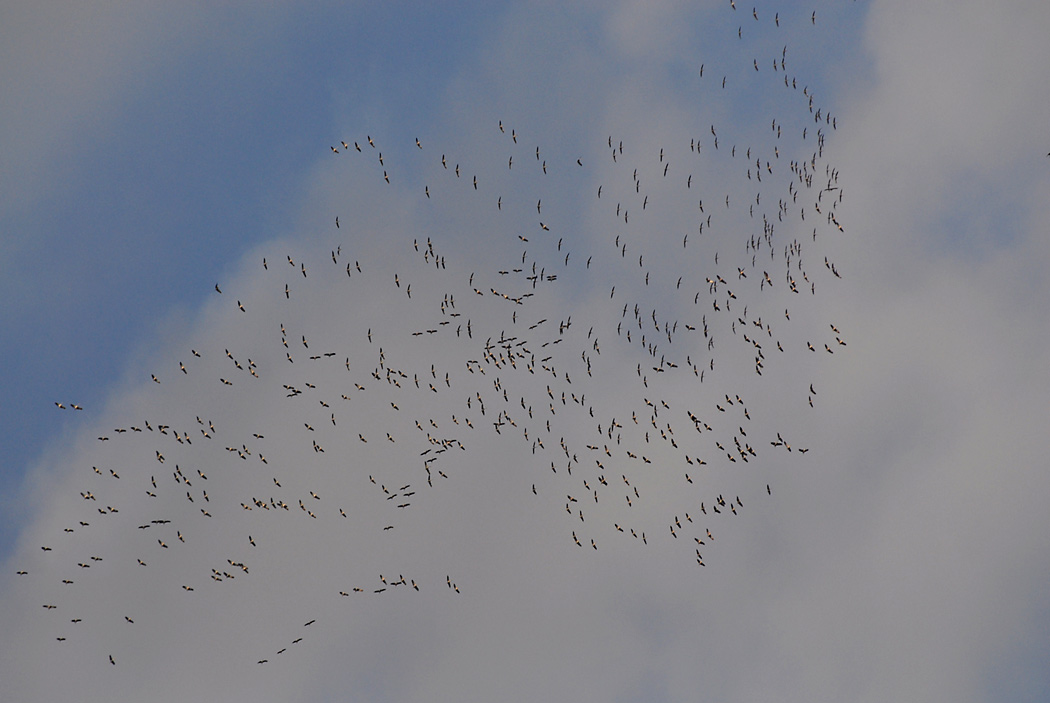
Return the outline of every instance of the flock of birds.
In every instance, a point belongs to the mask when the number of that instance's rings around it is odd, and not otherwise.
[[[753,67],[782,77],[786,114],[771,115],[767,134],[744,141],[732,124],[711,124],[656,148],[636,147],[628,136],[604,135],[583,154],[550,153],[503,120],[492,123],[496,152],[455,156],[418,139],[390,147],[370,134],[341,140],[329,150],[354,179],[414,189],[412,210],[430,218],[423,236],[398,227],[365,235],[346,211],[331,213],[331,254],[274,252],[260,259],[249,279],[215,284],[214,294],[229,324],[245,321],[229,340],[171,352],[179,358],[153,371],[144,391],[153,409],[97,437],[105,464],[78,467],[83,490],[65,526],[18,575],[37,579],[47,636],[64,646],[91,645],[94,612],[78,610],[67,595],[77,588],[105,589],[105,568],[187,600],[250,582],[262,553],[297,549],[301,540],[342,528],[351,540],[372,540],[402,529],[426,531],[427,503],[451,485],[467,486],[473,476],[465,457],[479,446],[492,470],[513,474],[513,483],[581,554],[662,543],[701,570],[715,551],[720,530],[775,496],[774,466],[801,461],[807,440],[776,424],[820,402],[820,370],[847,348],[847,337],[834,320],[813,321],[811,300],[843,279],[839,266],[822,251],[823,242],[845,231],[835,211],[843,198],[838,171],[824,159],[825,138],[838,122],[789,71],[786,49]],[[330,584],[332,598],[363,598],[440,588],[453,597],[470,589],[454,573],[377,573]],[[251,658],[268,665],[306,638],[314,619]],[[213,543],[214,562],[185,562],[176,557],[189,543]],[[786,408],[770,405],[770,384],[786,385],[797,402]],[[107,542],[89,537],[97,530],[120,535],[122,551],[101,551]],[[446,223],[464,217],[478,220],[470,234],[449,231]],[[291,546],[274,535],[295,518],[301,522]],[[383,237],[387,254],[370,260],[369,237]],[[334,323],[311,310],[338,305],[344,317]],[[129,606],[122,619],[129,628],[150,616]],[[703,90],[727,85],[699,68]],[[103,651],[99,663],[119,666],[120,651]],[[78,404],[55,402],[60,411],[83,411]],[[164,568],[163,580],[145,576]]]

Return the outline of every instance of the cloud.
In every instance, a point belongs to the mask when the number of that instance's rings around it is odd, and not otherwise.
[[[552,19],[512,12],[482,54],[495,57],[475,83],[471,68],[449,79],[448,103],[427,131],[400,134],[397,124],[347,127],[337,155],[319,137],[317,163],[295,187],[302,196],[297,226],[243,252],[200,308],[175,310],[158,323],[156,339],[137,350],[108,405],[75,414],[76,432],[47,449],[21,494],[30,508],[0,582],[0,627],[17,647],[4,647],[0,678],[21,700],[243,698],[282,700],[491,699],[682,700],[702,691],[719,699],[932,698],[984,701],[995,686],[1046,687],[1041,669],[1023,664],[1012,683],[997,673],[1024,650],[1045,648],[1040,452],[1043,222],[1024,129],[1005,130],[971,153],[958,149],[964,128],[937,129],[938,118],[984,102],[968,84],[935,91],[952,46],[985,46],[1033,9],[950,18],[915,7],[904,30],[888,27],[899,8],[874,3],[867,14],[865,55],[852,46],[844,62],[872,61],[869,83],[824,86],[816,73],[792,89],[794,42],[827,30],[803,16],[782,70],[771,65],[783,42],[764,7],[747,41],[734,30],[752,14],[723,7],[703,36],[741,46],[686,78],[688,14],[672,6],[635,32],[631,8],[558,17],[556,38],[530,45]],[[1013,236],[998,239],[974,224],[960,243],[943,223],[976,199],[974,189],[1015,204]],[[998,88],[1008,125],[1037,98]],[[1018,174],[1005,186],[976,175],[991,158],[1000,174]],[[969,118],[977,125],[996,123],[992,110]],[[1016,59],[1042,51],[1020,40]]]

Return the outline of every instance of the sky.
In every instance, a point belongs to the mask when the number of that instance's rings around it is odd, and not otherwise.
[[[1049,7],[1039,2],[697,2],[370,4],[93,2],[5,7],[0,24],[0,289],[5,399],[0,414],[0,680],[11,700],[536,701],[821,700],[1050,701],[1048,475],[1042,449],[1050,387],[1043,361],[1049,335],[1050,139]]]

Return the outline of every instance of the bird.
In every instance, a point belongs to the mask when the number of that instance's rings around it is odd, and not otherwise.
[[[440,154],[444,177],[450,159],[457,178],[472,170],[471,187],[457,196],[438,181],[432,195],[425,180],[424,195],[436,226],[452,213],[465,231],[488,232],[483,267],[477,267],[473,252],[458,246],[441,251],[450,240],[441,233],[424,239],[422,229],[411,233],[388,227],[378,203],[355,199],[354,207],[361,210],[356,221],[390,234],[380,255],[366,246],[357,254],[366,264],[348,259],[345,279],[325,279],[327,264],[314,266],[307,278],[305,263],[329,245],[302,248],[285,255],[292,268],[299,263],[304,280],[297,283],[297,303],[290,303],[290,280],[268,277],[268,257],[283,254],[264,244],[263,275],[256,269],[241,274],[234,299],[242,312],[253,307],[253,316],[244,316],[222,329],[227,358],[209,353],[220,337],[201,342],[189,366],[179,361],[179,370],[187,377],[174,384],[167,376],[162,387],[127,409],[128,413],[144,412],[154,425],[137,416],[127,434],[121,428],[100,439],[112,461],[81,477],[85,483],[103,479],[107,469],[120,482],[80,486],[82,499],[90,500],[116,531],[129,524],[96,505],[116,502],[126,515],[172,517],[169,529],[138,517],[165,552],[151,555],[150,570],[139,577],[174,578],[184,591],[194,591],[185,573],[201,565],[201,552],[166,543],[173,528],[181,546],[218,538],[220,529],[235,536],[227,561],[246,575],[211,569],[213,581],[225,583],[238,576],[237,585],[252,579],[251,597],[266,592],[279,595],[243,563],[243,529],[252,555],[279,569],[281,551],[301,548],[310,539],[320,550],[330,540],[365,546],[369,539],[398,540],[393,527],[408,537],[436,514],[425,505],[469,488],[476,461],[495,456],[500,464],[522,463],[527,456],[552,472],[532,473],[528,479],[538,520],[547,520],[560,539],[567,539],[566,531],[578,547],[589,541],[596,552],[597,542],[613,530],[648,545],[644,523],[665,514],[672,540],[688,539],[688,533],[705,549],[714,534],[697,520],[696,534],[685,530],[699,501],[699,514],[713,519],[742,511],[742,498],[711,500],[715,485],[729,496],[734,473],[723,470],[750,460],[754,466],[761,461],[764,444],[754,438],[772,435],[768,411],[764,419],[759,401],[768,406],[766,398],[747,398],[756,404],[751,414],[740,395],[729,394],[735,382],[745,380],[735,363],[723,364],[726,356],[752,361],[758,375],[789,374],[804,350],[798,341],[819,339],[806,348],[816,351],[821,343],[844,358],[856,345],[845,346],[845,340],[833,324],[831,330],[838,344],[833,349],[826,335],[814,336],[809,327],[827,323],[817,305],[790,315],[783,301],[801,294],[817,279],[813,264],[819,261],[825,231],[835,236],[840,226],[834,201],[841,197],[834,169],[823,172],[822,132],[794,134],[789,118],[828,118],[825,104],[806,104],[796,95],[788,101],[770,93],[769,101],[776,108],[769,139],[749,140],[747,159],[735,159],[732,131],[711,123],[711,137],[732,144],[711,157],[694,134],[685,153],[685,133],[650,153],[632,151],[630,142],[619,144],[608,134],[606,143],[614,161],[599,169],[600,185],[593,186],[591,163],[583,173],[582,158],[575,158],[580,171],[558,168],[590,147],[533,150],[543,172],[550,161],[550,180],[540,179],[514,145],[509,153],[498,146],[485,154],[483,141],[472,145],[468,160],[462,153]],[[700,218],[691,234],[682,238],[687,257],[659,257],[666,247],[665,209],[689,206]],[[668,166],[680,155],[705,159],[705,178],[698,180],[698,193],[705,188],[725,197],[726,210],[708,209],[691,189],[692,168],[686,168],[685,191]],[[146,478],[141,466],[121,458],[154,450],[158,462],[173,470],[171,477],[150,478],[150,486],[143,486],[151,500],[147,507],[133,482]],[[190,447],[190,434],[179,428],[156,424],[167,420],[178,427],[183,416],[160,401],[183,396],[192,401],[203,439]],[[280,538],[255,540],[265,516],[274,530],[284,529],[279,515],[298,500],[301,512],[318,521],[296,529],[290,522]],[[496,228],[484,201],[479,215],[465,201],[449,200],[498,183]],[[608,493],[614,471],[620,468],[629,512],[644,521],[633,527],[622,514],[606,521],[599,517],[610,510],[623,512],[614,492]],[[89,578],[77,578],[78,596],[100,582],[112,560],[97,564],[85,559],[81,568],[94,568]],[[270,472],[275,491],[263,491],[269,485],[258,472],[238,471],[239,462],[256,455],[277,473]],[[397,598],[399,584],[418,592],[427,580],[379,577],[387,598]],[[367,592],[367,588],[327,582],[324,569],[308,574],[342,597]],[[565,198],[590,183],[597,197],[593,208],[574,208]],[[374,442],[352,454],[344,446],[357,428],[359,443],[369,443],[364,432],[386,434],[388,445]],[[573,522],[579,517],[584,537],[543,511],[561,510],[563,503]],[[391,183],[384,157],[393,152],[377,152],[379,165],[359,164],[373,180],[380,170],[386,183]],[[660,547],[668,533],[654,533],[653,559],[678,559],[682,555]],[[812,225],[815,240],[794,241],[784,234],[795,230],[805,211],[807,233]],[[275,318],[261,315],[266,295],[278,299],[283,285],[286,302],[274,307]],[[171,492],[173,481],[203,517],[216,516],[207,523],[184,510],[180,494]],[[822,289],[846,291],[826,258],[826,269],[832,274],[821,280]],[[420,167],[435,170],[441,147],[429,146]],[[645,246],[637,268],[625,267],[627,249]],[[784,146],[785,156],[805,143],[806,161],[779,159],[779,147]],[[204,585],[193,601],[207,607],[218,596]],[[717,99],[717,86],[705,85],[703,63],[699,67],[698,90],[716,89],[716,94],[704,93],[704,100]],[[380,517],[386,500],[410,521]],[[591,300],[590,288],[609,285],[611,300]],[[396,479],[421,468],[428,486],[416,489],[414,479]],[[349,214],[343,209],[321,215],[333,219],[341,239],[341,219]],[[587,299],[587,324],[581,327],[570,315],[579,315],[580,303]],[[653,187],[649,178],[654,166],[670,179]],[[234,514],[224,508],[233,499],[253,516]],[[758,71],[757,58],[728,49],[726,59],[732,54],[741,65],[750,57]],[[277,604],[291,613],[298,605],[294,593]],[[221,401],[216,390],[198,384],[224,378]],[[348,152],[352,142],[357,152],[363,151],[358,142],[340,141],[334,153]],[[184,354],[183,341],[173,337],[172,361]],[[305,351],[293,360],[290,350],[300,335]],[[634,202],[642,206],[634,224],[629,222],[628,208]],[[636,365],[636,376],[617,373],[620,363]],[[579,559],[590,553],[567,549],[567,541],[553,544]],[[60,538],[72,542],[85,539],[86,528]],[[809,403],[815,398],[815,385],[823,381],[815,374],[809,384]],[[751,223],[745,235],[732,239],[750,214]],[[785,284],[774,286],[779,266],[785,266]],[[334,248],[330,258],[342,270],[341,249]],[[584,527],[584,503],[597,502]],[[560,319],[545,320],[552,299]],[[722,273],[739,273],[732,291]],[[461,297],[463,277],[476,295]],[[328,354],[344,356],[345,364],[328,364]],[[807,447],[796,448],[793,461],[809,456]],[[207,412],[225,420],[217,427],[207,422]],[[139,627],[149,627],[146,615],[124,616],[139,621]],[[806,385],[785,384],[786,392],[805,391]],[[345,522],[332,524],[331,503]],[[117,571],[123,573],[123,555],[114,552]],[[67,547],[45,548],[50,560]],[[792,451],[779,435],[771,445]],[[259,522],[259,528],[236,521],[238,516]],[[411,571],[410,552],[397,557]],[[132,491],[116,493],[106,489],[131,485]],[[508,211],[502,212],[502,192],[508,192]],[[713,395],[706,389],[714,382],[724,388]],[[425,382],[426,363],[431,364],[432,381]],[[592,233],[583,244],[577,235],[582,230]],[[571,495],[567,501],[548,500],[548,496]],[[286,398],[268,395],[283,386]],[[461,593],[448,574],[446,587]],[[281,361],[280,368],[271,360],[283,356],[294,366]],[[602,393],[615,378],[615,393]],[[440,373],[445,370],[446,389],[440,389]],[[34,580],[41,569],[26,574],[26,582]],[[766,176],[783,168],[783,179]],[[582,295],[561,296],[568,287]],[[700,551],[694,551],[698,565],[705,565]],[[479,330],[479,343],[473,343],[472,330]],[[80,407],[53,401],[57,408]],[[406,286],[401,286],[399,273],[406,272]],[[509,230],[517,236],[500,243]],[[500,119],[500,145],[506,130]],[[783,364],[770,351],[785,354]],[[369,136],[366,143],[377,150],[377,143]],[[535,203],[537,219],[531,220],[531,206]],[[323,502],[316,489],[325,484]],[[233,375],[246,370],[254,378]],[[207,511],[194,501],[208,501]],[[589,249],[581,260],[579,246]],[[249,439],[244,430],[258,429]],[[761,510],[761,500],[748,510]],[[195,480],[211,488],[211,496]],[[645,179],[648,193],[639,193]],[[616,546],[609,541],[602,554]],[[396,288],[389,289],[391,271]],[[220,442],[229,454],[218,453]],[[340,561],[337,549],[329,558]],[[356,231],[351,220],[348,237]],[[494,422],[489,434],[485,420]],[[512,171],[516,156],[520,170]],[[449,255],[448,271],[442,253]],[[206,530],[221,521],[222,528]],[[142,644],[164,646],[143,639]],[[559,238],[548,236],[559,228]]]

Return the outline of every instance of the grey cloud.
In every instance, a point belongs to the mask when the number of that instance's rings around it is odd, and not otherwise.
[[[965,173],[982,162],[959,153],[932,186],[920,165],[934,163],[956,136],[924,140],[928,126],[899,116],[943,111],[966,96],[894,89],[901,82],[937,81],[937,67],[919,62],[907,74],[878,70],[870,92],[848,91],[815,170],[814,189],[828,184],[824,162],[841,169],[840,233],[786,166],[814,150],[817,125],[794,91],[782,93],[784,138],[778,143],[764,113],[739,116],[720,100],[699,107],[659,78],[646,88],[656,101],[618,97],[588,108],[602,128],[571,138],[541,130],[572,96],[556,92],[551,105],[448,118],[441,135],[401,135],[346,129],[350,149],[324,155],[303,191],[302,232],[246,252],[202,309],[160,327],[179,330],[141,353],[108,409],[86,412],[78,438],[54,447],[30,476],[27,493],[35,508],[3,577],[2,630],[24,645],[5,650],[1,676],[22,699],[179,699],[214,696],[282,700],[542,699],[635,700],[730,699],[989,700],[988,684],[1037,634],[1044,602],[1041,434],[1041,279],[1029,271],[1045,258],[1038,210],[1020,215],[1018,236],[988,256],[970,259],[930,244],[928,204],[947,211],[969,196]],[[787,180],[768,175],[765,159],[802,191],[752,265],[746,241],[787,195]],[[514,89],[490,84],[474,89],[465,75],[451,94],[494,111]],[[868,48],[877,66],[891,65],[896,39],[880,34],[882,6],[874,6]],[[907,31],[945,32],[948,44],[966,41],[969,23],[943,26],[931,14]],[[734,146],[763,154],[747,180],[744,155],[726,153]],[[511,336],[527,339],[528,357],[507,361]],[[716,365],[701,384],[684,357]],[[751,462],[732,450],[733,436],[756,449]],[[532,262],[559,280],[529,283]],[[741,514],[711,510],[719,493]],[[155,431],[113,434],[149,419]],[[709,354],[701,327],[705,315],[716,343]],[[721,96],[707,74],[697,93]],[[74,563],[92,553],[104,558],[85,569]],[[625,147],[613,163],[608,134]],[[802,246],[785,269],[784,246]],[[157,515],[173,522],[134,529]]]

